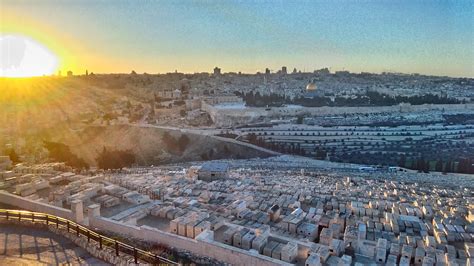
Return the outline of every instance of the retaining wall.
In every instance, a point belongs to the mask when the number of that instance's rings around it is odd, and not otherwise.
[[[70,210],[43,203],[32,200],[15,195],[2,190],[0,193],[0,203],[2,203],[18,207],[22,209],[38,212],[46,213],[65,218],[71,220],[75,220],[72,211]]]
[[[235,126],[236,123],[241,124],[247,124],[255,122],[262,118],[270,118],[287,117],[301,115],[308,115],[315,116],[328,115],[359,114],[390,113],[397,112],[405,113],[437,110],[440,111],[468,111],[470,112],[474,110],[474,104],[470,103],[466,104],[434,104],[410,105],[376,106],[342,107],[332,107],[328,106],[318,107],[305,107],[301,106],[292,108],[284,107],[273,107],[269,109],[262,107],[246,107],[241,109],[225,108],[218,108],[210,104],[203,103],[201,109],[209,114],[213,122],[219,126]]]
[[[264,256],[257,253],[253,254],[249,251],[223,244],[206,238],[199,239],[192,239],[156,229],[148,226],[143,226],[139,227],[128,225],[102,217],[90,217],[89,222],[91,227],[106,231],[111,231],[120,234],[127,235],[147,241],[157,243],[177,249],[179,251],[188,251],[199,256],[210,257],[217,260],[234,265],[261,265],[265,266],[282,265],[291,265],[283,261]]]
[[[92,229],[97,228],[97,229],[144,240],[150,242],[157,243],[182,251],[188,251],[194,254],[205,257],[210,257],[219,261],[235,265],[260,265],[264,266],[283,265],[292,265],[280,260],[275,259],[256,253],[220,243],[213,240],[209,237],[202,237],[195,239],[188,238],[177,235],[146,226],[139,227],[126,224],[102,217],[89,217],[89,227]],[[4,203],[24,209],[38,212],[47,213],[69,219],[74,220],[72,211],[17,196],[4,191],[0,191],[0,203]],[[203,232],[202,234],[209,233],[213,232]]]

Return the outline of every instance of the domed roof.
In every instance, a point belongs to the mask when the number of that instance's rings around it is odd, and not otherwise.
[[[315,80],[312,80],[311,82],[307,84],[306,89],[308,91],[315,91],[317,88],[317,84],[316,86]]]

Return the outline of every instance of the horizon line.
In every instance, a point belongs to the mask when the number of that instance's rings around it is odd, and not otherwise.
[[[59,74],[45,74],[37,76],[18,77],[12,76],[0,76],[1,79],[24,79],[33,78],[56,77],[62,77],[66,78],[71,77],[78,77],[94,75],[156,75],[154,76],[162,75],[179,74],[186,75],[207,74],[212,76],[214,73],[205,71],[201,72],[181,72],[176,70],[171,72],[158,72],[152,73],[146,72],[138,72],[132,69],[130,72],[95,72],[91,71],[86,75],[85,71],[88,71],[87,69],[83,72],[79,74],[75,74],[72,71],[72,76],[68,76],[66,70],[65,74],[57,75]],[[393,75],[416,76],[435,77],[439,77],[463,79],[474,79],[474,76],[462,76],[440,75],[423,73],[413,72],[412,73],[406,72],[389,71],[373,72],[359,71],[361,72],[352,72],[349,70],[343,69],[345,70],[330,71],[328,75],[334,75],[340,72],[347,72],[352,75],[354,74],[357,75],[367,74],[374,75]],[[289,72],[285,74],[270,70],[271,71],[269,74],[265,73],[265,70],[262,71],[252,72],[235,71],[223,72],[218,75],[227,75],[232,74],[243,75],[284,75],[307,74],[319,74],[315,71],[322,70],[330,68],[320,68],[322,69],[317,69],[310,72],[300,70],[295,73]],[[57,73],[60,72],[62,73],[62,69],[55,72]],[[281,69],[277,70],[281,72]]]

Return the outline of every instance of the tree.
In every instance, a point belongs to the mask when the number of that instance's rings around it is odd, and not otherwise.
[[[453,164],[451,160],[449,160],[448,162],[447,160],[445,167],[444,172],[453,172]]]
[[[424,172],[426,167],[425,164],[424,158],[419,158],[418,160],[417,158],[416,165],[416,170],[418,170],[418,172]]]
[[[436,162],[435,171],[439,172],[443,172],[443,162],[441,159]]]
[[[89,166],[84,160],[78,157],[70,151],[70,147],[62,143],[53,142],[47,141],[43,141],[43,146],[47,149],[49,153],[49,157],[57,161],[64,162],[68,165],[77,169],[88,168]]]
[[[327,153],[324,149],[318,148],[318,150],[316,152],[316,159],[323,159],[325,158]]]
[[[188,136],[184,134],[183,134],[177,139],[176,139],[167,132],[165,132],[162,137],[162,140],[164,144],[169,152],[178,153],[182,153],[187,147],[190,142],[190,140]]]
[[[302,116],[298,116],[297,119],[296,123],[299,124],[303,124],[304,117]]]
[[[13,164],[16,164],[21,162],[21,160],[20,160],[18,155],[14,149],[10,149],[10,152],[9,150],[8,155]]]
[[[98,167],[102,169],[121,169],[125,167],[130,167],[135,161],[135,155],[129,150],[107,150],[104,146],[102,151],[96,159]]]
[[[425,173],[429,173],[430,169],[430,161],[428,160],[426,161],[424,161],[424,167],[423,172]]]
[[[188,144],[189,144],[190,140],[188,136],[184,134],[182,134],[179,139],[178,142],[179,150],[182,152],[186,149]]]
[[[168,150],[175,150],[176,148],[176,140],[167,132],[165,132],[162,137],[162,140],[165,145],[166,146]]]
[[[249,133],[247,136],[247,138],[249,142],[250,143],[255,144],[257,140],[256,134],[254,133]]]
[[[230,153],[230,150],[226,144],[224,144],[223,151],[223,153],[227,155],[228,154]]]
[[[205,152],[200,155],[200,156],[202,160],[209,160],[209,158],[207,154],[207,152],[206,154]]]

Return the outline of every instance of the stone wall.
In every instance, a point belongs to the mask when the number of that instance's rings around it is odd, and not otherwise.
[[[70,220],[74,220],[74,216],[71,210],[66,209],[47,204],[39,202],[18,196],[12,194],[5,191],[0,191],[0,203],[2,203],[18,207],[22,209],[38,212],[46,213],[57,216],[65,218]]]
[[[265,266],[280,265],[291,265],[283,261],[264,256],[255,252],[245,250],[214,241],[212,237],[203,237],[204,235],[195,239],[188,238],[177,235],[146,226],[139,227],[126,224],[102,217],[90,217],[88,221],[91,229],[96,229],[143,240],[148,242],[160,244],[174,249],[178,251],[185,251],[190,252],[199,256],[208,257],[227,263],[235,265],[261,265]],[[19,207],[23,209],[39,212],[47,213],[69,219],[74,220],[73,213],[69,210],[38,202],[23,198],[9,193],[5,191],[0,191],[0,202]],[[213,233],[205,231],[201,234],[209,233]]]
[[[146,226],[139,227],[127,225],[102,217],[91,217],[88,222],[92,228],[97,228],[100,230],[109,231],[114,233],[141,239],[148,242],[156,243],[173,248],[178,251],[186,251],[200,256],[213,258],[213,259],[234,265],[261,265],[265,266],[278,265],[292,265],[280,260],[275,259],[255,253],[214,241],[209,238],[203,237],[195,239],[188,238]]]
[[[405,104],[390,106],[378,106],[356,107],[331,107],[327,106],[319,107],[273,107],[269,109],[256,107],[248,107],[240,109],[224,108],[218,108],[204,102],[200,109],[206,111],[210,116],[213,122],[219,126],[233,126],[236,124],[244,124],[253,123],[262,118],[270,119],[282,117],[292,117],[300,115],[320,116],[325,115],[361,114],[391,113],[398,112],[406,113],[413,112],[418,112],[435,110],[442,111],[474,111],[474,104],[433,104],[413,105]]]
[[[65,237],[69,239],[77,245],[83,248],[93,256],[111,264],[116,265],[136,265],[133,257],[127,254],[123,253],[119,253],[119,256],[116,256],[115,249],[103,247],[101,250],[98,243],[92,240],[88,242],[86,237],[81,236],[77,237],[74,233],[68,232],[63,229],[59,229],[53,226],[48,226],[49,231]],[[140,265],[144,265],[142,262]]]

